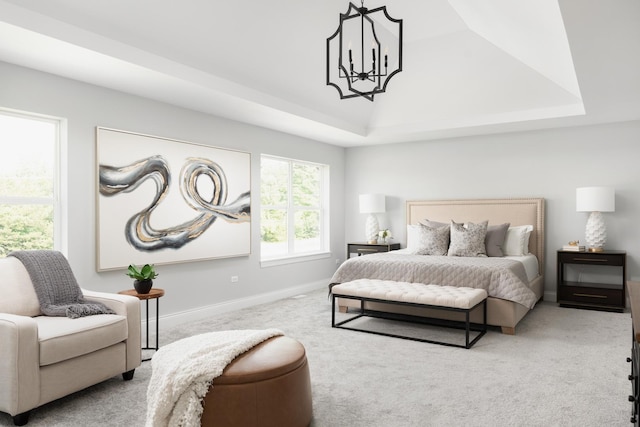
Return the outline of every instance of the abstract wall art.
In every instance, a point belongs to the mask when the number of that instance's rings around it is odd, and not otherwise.
[[[96,132],[97,176],[97,271],[125,268],[130,264],[162,264],[249,255],[251,251],[250,166],[250,153],[112,129],[97,127]]]

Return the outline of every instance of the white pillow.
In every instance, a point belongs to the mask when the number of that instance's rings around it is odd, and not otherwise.
[[[525,235],[525,240],[523,246],[523,253],[526,255],[530,253],[529,248],[529,242],[533,227],[531,227],[531,230],[527,231]]]
[[[508,228],[502,249],[505,256],[522,256],[528,254],[529,252],[528,248],[530,235],[533,230],[533,225],[525,225],[523,226],[516,226]]]
[[[407,225],[407,244],[406,248],[413,251],[417,249],[419,245],[420,230],[419,225]]]

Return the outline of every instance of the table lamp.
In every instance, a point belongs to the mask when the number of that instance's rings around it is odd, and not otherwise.
[[[377,213],[385,212],[385,196],[381,194],[364,194],[359,196],[359,201],[360,213],[368,213],[369,215],[366,220],[365,229],[367,242],[375,244],[377,241],[379,230],[379,224],[376,216],[374,215]]]
[[[615,212],[615,192],[613,188],[609,187],[583,187],[576,190],[576,210],[579,212],[591,212],[586,225],[586,241],[589,252],[600,252],[604,250],[604,246],[607,238],[606,233],[606,228],[602,212]]]

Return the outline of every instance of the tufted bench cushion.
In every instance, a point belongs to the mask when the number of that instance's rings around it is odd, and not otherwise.
[[[336,327],[432,343],[459,347],[470,348],[487,332],[486,311],[486,302],[488,295],[484,289],[404,282],[374,279],[358,279],[352,281],[334,285],[331,289],[332,297],[332,327]],[[357,328],[342,326],[363,316],[409,320],[416,320],[415,317],[409,316],[394,315],[365,309],[365,302],[387,303],[391,304],[406,305],[459,312],[464,314],[463,328],[453,322],[441,325],[465,330],[465,345],[454,344],[454,343],[409,337]],[[360,314],[350,318],[336,323],[335,314],[335,301],[336,297],[360,300]],[[470,312],[481,306],[483,310],[483,323],[480,328],[472,327],[470,320]],[[479,332],[473,340],[469,339],[471,330]]]
[[[477,289],[465,287],[443,286],[439,285],[371,279],[360,279],[332,286],[332,292],[338,294],[372,298],[390,301],[407,302],[420,304],[469,309],[486,299],[488,295],[484,289]]]

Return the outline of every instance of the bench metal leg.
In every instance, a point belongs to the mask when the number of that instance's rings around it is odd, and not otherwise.
[[[465,345],[406,336],[374,331],[358,328],[343,325],[362,317],[371,317],[395,320],[408,321],[414,323],[427,323],[434,324],[427,318],[420,319],[416,316],[404,315],[369,311],[365,310],[364,305],[366,301],[378,302],[399,305],[417,305],[406,303],[352,296],[332,294],[332,327],[351,330],[379,335],[449,346],[470,349],[487,331],[487,302],[486,298],[475,306],[469,309],[463,309],[423,304],[419,306],[436,309],[459,312],[465,312],[464,328],[465,332]],[[360,312],[356,315],[336,323],[335,318],[335,299],[338,298],[355,299],[360,301]],[[473,329],[478,333],[471,341],[471,333],[472,329],[470,319],[470,314],[472,310],[480,309],[482,306],[483,314],[483,323],[479,329]],[[459,322],[454,322],[442,323],[441,321],[440,326],[461,329]]]

